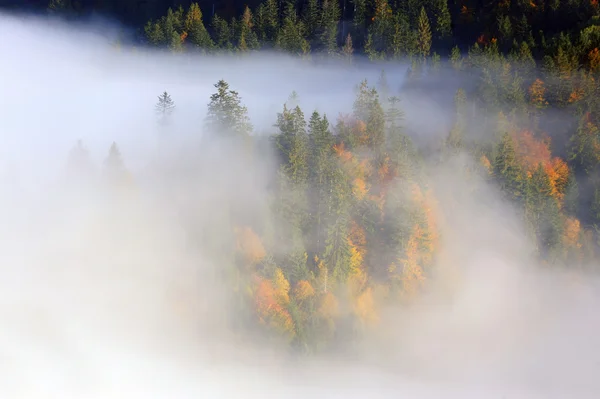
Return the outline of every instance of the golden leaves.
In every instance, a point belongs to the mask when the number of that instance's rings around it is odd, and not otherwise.
[[[258,235],[249,227],[234,227],[234,232],[236,236],[236,249],[242,253],[246,262],[250,264],[256,264],[263,260],[266,255],[265,249]]]
[[[375,302],[372,290],[370,286],[358,296],[354,302],[354,312],[358,317],[362,323],[367,324],[372,324],[376,323],[379,319],[376,311]]]
[[[538,108],[543,108],[549,104],[545,97],[546,90],[544,84],[542,80],[538,78],[531,85],[528,90],[531,104]]]
[[[261,323],[265,324],[277,331],[288,339],[292,339],[295,335],[295,326],[292,318],[287,308],[289,304],[289,283],[283,273],[278,267],[275,272],[275,276],[273,280],[259,279],[258,287],[254,295],[255,307],[258,316]]]
[[[294,297],[300,302],[305,300],[315,295],[315,290],[309,282],[305,280],[300,280],[296,285],[294,289]]]

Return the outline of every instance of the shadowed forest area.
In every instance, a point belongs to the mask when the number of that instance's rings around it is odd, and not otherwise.
[[[227,57],[233,64],[261,54],[285,53],[308,65],[332,59],[330,67],[345,71],[369,63],[381,71],[378,80],[357,81],[352,107],[333,114],[305,107],[300,86],[270,119],[268,132],[258,131],[249,115],[253,99],[242,96],[226,77],[213,83],[212,95],[195,108],[206,108],[201,137],[202,157],[184,151],[151,165],[144,176],[129,171],[116,137],[102,166],[94,163],[84,143],[79,141],[68,156],[66,182],[102,195],[126,198],[127,203],[142,204],[147,180],[157,179],[181,212],[181,223],[188,245],[218,265],[216,275],[226,283],[231,310],[227,325],[239,335],[253,335],[301,354],[327,353],[358,345],[371,329],[385,329],[389,308],[409,308],[426,296],[438,279],[460,279],[461,269],[449,257],[450,246],[460,240],[451,230],[467,205],[508,209],[522,228],[527,255],[519,259],[537,269],[582,277],[594,276],[600,269],[600,9],[597,0],[509,0],[485,2],[470,0],[344,0],[267,1],[255,3],[167,1],[54,0],[47,2],[26,1],[32,8],[75,20],[94,12],[114,18],[137,31],[133,42],[126,36],[112,43],[116,52],[129,54],[148,48],[167,57]],[[410,117],[409,104],[425,98],[436,106],[424,107],[414,119],[434,119],[443,108],[451,121],[425,143]],[[156,100],[157,128],[167,137],[177,123],[180,100],[167,88]],[[210,205],[210,215],[198,216],[208,208],[194,209],[191,168],[209,176],[201,199]],[[476,236],[481,225],[462,220],[465,236]],[[484,229],[506,229],[500,217]],[[217,158],[224,147],[233,162]],[[389,72],[396,73],[402,65],[401,79],[392,79]]]

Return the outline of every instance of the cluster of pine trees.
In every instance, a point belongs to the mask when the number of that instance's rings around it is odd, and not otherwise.
[[[600,161],[599,131],[596,124],[593,94],[579,85],[585,81],[595,82],[592,71],[582,72],[567,78],[545,72],[558,89],[573,86],[564,107],[572,122],[573,132],[563,149],[553,150],[552,141],[541,127],[552,116],[549,110],[552,100],[558,108],[561,104],[541,78],[528,75],[527,63],[512,63],[487,46],[479,53],[473,52],[463,59],[455,59],[447,71],[431,65],[408,71],[407,86],[414,87],[423,79],[444,78],[477,63],[484,78],[490,67],[504,71],[493,81],[482,80],[476,88],[457,90],[454,100],[455,122],[435,153],[423,153],[403,129],[404,114],[397,91],[388,86],[385,71],[376,85],[360,82],[352,111],[333,120],[315,111],[306,116],[294,92],[274,119],[274,131],[269,143],[277,154],[278,170],[270,187],[268,217],[257,220],[238,219],[233,206],[223,221],[232,235],[228,250],[236,255],[223,265],[246,321],[305,351],[317,351],[359,335],[362,330],[378,320],[378,307],[385,302],[408,303],[423,289],[434,268],[441,238],[435,206],[440,199],[428,184],[428,165],[446,163],[457,154],[468,154],[476,161],[457,172],[466,178],[474,172],[498,187],[520,212],[538,256],[546,264],[574,268],[589,267],[597,255],[600,196],[596,178]],[[260,162],[260,137],[253,135],[253,128],[239,94],[222,79],[210,99],[205,131],[246,149],[248,156],[244,162]],[[124,187],[134,182],[126,170],[115,143],[104,166],[110,181]],[[160,96],[156,107],[161,123],[167,125],[175,105],[167,92]],[[78,171],[86,153],[79,144],[70,158],[78,158]],[[484,139],[476,133],[483,130],[495,133]],[[478,101],[469,101],[467,96],[485,93]],[[555,154],[564,150],[565,158]]]

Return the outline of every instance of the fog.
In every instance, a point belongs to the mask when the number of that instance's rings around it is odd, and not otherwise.
[[[230,255],[224,249],[223,204],[235,203],[246,218],[257,218],[265,211],[266,183],[273,159],[265,159],[261,169],[249,169],[240,150],[206,139],[202,127],[213,84],[223,78],[239,92],[259,135],[271,133],[274,120],[293,89],[298,92],[305,115],[317,108],[331,119],[352,109],[355,85],[365,78],[375,84],[383,66],[318,65],[273,54],[258,54],[240,58],[176,56],[140,49],[116,49],[101,29],[71,28],[41,19],[0,16],[0,130],[2,134],[0,215],[0,398],[252,398],[256,397],[381,398],[591,398],[600,396],[600,312],[599,282],[591,276],[554,270],[535,263],[531,245],[513,207],[501,201],[495,188],[481,178],[467,182],[458,170],[470,161],[459,158],[454,165],[429,169],[431,184],[437,192],[442,244],[435,276],[422,299],[411,307],[382,309],[380,324],[348,352],[295,359],[257,337],[240,337],[229,329],[233,306],[218,278],[219,260]],[[81,138],[99,165],[113,140],[119,144],[126,164],[140,184],[136,198],[101,195],[92,189],[76,192],[59,181],[70,149]],[[402,98],[408,126],[423,136],[438,137],[454,112],[424,97]],[[167,90],[177,105],[172,124],[166,132],[157,125],[153,107],[159,94]],[[398,90],[404,79],[406,64],[384,66],[392,89]],[[207,241],[200,250],[193,245],[190,228]],[[453,89],[440,88],[439,96],[453,96]]]

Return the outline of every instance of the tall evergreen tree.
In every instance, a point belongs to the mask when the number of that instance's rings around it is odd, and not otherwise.
[[[185,19],[184,26],[191,43],[196,47],[203,50],[209,50],[214,47],[214,43],[203,23],[203,15],[198,3],[193,2],[190,6],[186,14]]]
[[[214,86],[218,91],[211,96],[211,100],[208,106],[208,114],[206,120],[206,125],[209,130],[214,130],[237,135],[248,136],[251,132],[253,128],[249,120],[247,108],[242,105],[240,95],[235,91],[230,89],[228,83],[223,80],[219,80]]]
[[[419,15],[418,24],[417,46],[417,50],[419,54],[424,58],[429,56],[431,48],[432,40],[432,35],[429,20],[426,12],[424,7],[422,7]]]

